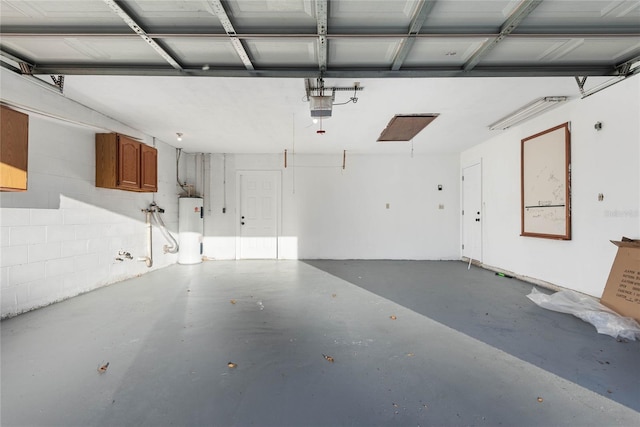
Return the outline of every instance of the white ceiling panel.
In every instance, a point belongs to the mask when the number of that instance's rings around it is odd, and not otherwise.
[[[485,38],[471,38],[461,37],[459,38],[426,38],[417,40],[404,63],[405,66],[426,66],[461,65],[465,63],[471,56],[475,52],[489,39]]]
[[[588,30],[610,25],[640,28],[640,1],[634,0],[605,0],[571,1],[563,1],[545,1],[530,14],[526,21],[522,23],[521,30],[525,31],[529,28],[542,27],[554,27],[561,30],[570,27],[576,27]]]
[[[37,58],[37,63],[46,63],[52,61],[64,63],[74,63],[81,61],[90,64],[95,63],[99,64],[112,63],[122,64],[134,61],[145,65],[154,64],[165,64],[164,60],[156,54],[154,50],[139,37],[138,37],[112,39],[107,37],[48,37],[44,39],[35,37],[3,37],[2,44],[30,58]]]
[[[365,40],[357,39],[331,39],[329,45],[329,56],[328,61],[330,65],[337,66],[347,66],[356,62],[372,66],[389,66],[393,60],[395,54],[399,46],[400,39],[391,39],[377,38],[374,40]]]
[[[640,53],[640,40],[625,38],[601,38],[597,39],[587,38],[567,38],[556,37],[552,38],[522,38],[506,40],[488,54],[484,61],[485,65],[510,63],[514,64],[523,63],[537,64],[546,63],[575,63],[612,64],[625,57],[631,52]]]
[[[424,25],[423,30],[429,32],[429,28],[450,28],[452,32],[458,30],[463,27],[470,29],[497,29],[509,16],[521,1],[519,0],[445,0],[436,2],[431,13],[427,18]]]
[[[329,2],[329,20],[328,25],[330,30],[336,28],[341,31],[358,28],[367,28],[376,27],[389,29],[390,28],[400,28],[405,29],[409,27],[413,15],[417,7],[420,2],[416,0],[401,0],[391,1],[369,0],[350,0],[348,1],[341,1]]]
[[[75,0],[60,1],[44,0],[1,0],[0,5],[0,13],[2,25],[10,24],[15,25],[57,26],[64,25],[84,26],[101,25],[126,27],[120,18],[118,18],[102,0],[85,0],[81,1]]]
[[[126,3],[131,12],[137,17],[139,22],[146,31],[150,32],[170,30],[177,28],[189,28],[194,31],[222,31],[222,26],[219,20],[215,15],[209,3],[204,0],[165,0],[161,1],[135,0]]]
[[[285,27],[293,27],[297,28],[306,27],[314,31],[316,24],[314,1],[310,0],[230,0],[225,3],[229,16],[232,20],[238,32],[252,32],[257,29],[273,31]]]
[[[197,38],[182,37],[178,38],[172,38],[162,39],[165,45],[174,53],[182,59],[182,65],[186,66],[201,67],[206,65],[213,66],[227,67],[232,66],[241,66],[242,62],[233,47],[223,38]]]
[[[293,65],[299,67],[304,67],[317,66],[316,53],[317,42],[313,39],[272,39],[264,38],[262,39],[249,39],[245,42],[251,54],[253,61],[256,66],[273,67],[288,65]]]

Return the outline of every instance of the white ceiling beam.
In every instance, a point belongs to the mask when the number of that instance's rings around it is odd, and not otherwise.
[[[209,0],[209,4],[211,5],[213,11],[220,21],[234,49],[247,70],[252,71],[255,69],[253,63],[246,50],[241,40],[238,36],[234,27],[225,9],[220,0]]]
[[[501,27],[499,34],[491,40],[487,40],[472,56],[465,64],[462,68],[466,71],[470,71],[493,49],[505,38],[512,33],[523,20],[537,7],[541,4],[543,0],[524,0],[517,6]]]
[[[422,0],[419,4],[410,25],[407,37],[401,42],[400,47],[394,59],[391,69],[395,71],[400,69],[405,60],[412,48],[416,40],[415,36],[419,33],[430,12],[435,4],[435,0]]]
[[[136,21],[123,9],[119,5],[115,0],[103,0],[134,32],[144,40],[164,59],[175,69],[182,70],[182,67],[174,57],[161,46],[150,36],[146,33]]]

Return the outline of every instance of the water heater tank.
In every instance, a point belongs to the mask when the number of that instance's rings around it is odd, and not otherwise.
[[[184,197],[179,199],[179,241],[178,264],[194,264],[202,262],[203,221],[203,199],[196,197]]]

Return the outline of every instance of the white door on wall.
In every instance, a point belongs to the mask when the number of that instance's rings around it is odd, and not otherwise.
[[[481,162],[473,165],[463,168],[462,175],[463,183],[462,188],[463,198],[462,221],[462,229],[463,242],[462,255],[467,258],[482,262],[482,178],[482,173]]]
[[[239,240],[236,254],[238,259],[277,259],[278,253],[278,237],[280,185],[281,178],[279,171],[240,171],[238,175],[240,208],[238,212]]]

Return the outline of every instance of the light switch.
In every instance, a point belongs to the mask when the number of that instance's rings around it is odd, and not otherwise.
[[[444,204],[439,204],[439,208],[440,210],[444,209]]]
[[[386,203],[386,209],[389,209],[390,207],[390,203]]]

